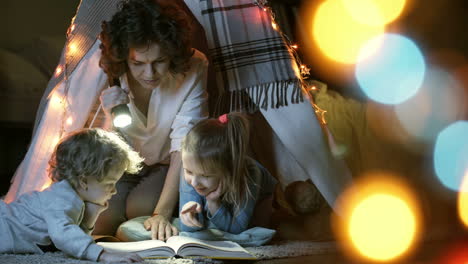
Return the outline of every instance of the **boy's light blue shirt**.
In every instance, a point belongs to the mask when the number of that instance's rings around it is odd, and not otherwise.
[[[180,222],[180,227],[181,231],[191,232],[205,229],[209,227],[218,229],[233,234],[238,234],[248,229],[251,218],[257,202],[273,193],[274,187],[277,181],[271,175],[260,163],[248,157],[247,164],[251,187],[252,195],[244,207],[236,214],[234,214],[233,209],[228,205],[223,204],[216,212],[214,215],[209,214],[205,197],[198,194],[195,189],[184,180],[183,177],[181,178],[180,189],[179,213],[180,213],[182,206],[189,201],[194,201],[200,204],[204,208],[202,213],[198,214],[198,219],[203,226],[202,228],[189,227]]]
[[[68,181],[64,180],[53,184],[48,188],[40,192],[34,192],[22,195],[16,200],[8,204],[0,199],[0,232],[2,235],[2,239],[0,247],[0,253],[44,253],[37,245],[49,245],[53,242],[58,249],[76,258],[96,261],[104,248],[95,244],[93,239],[90,235],[91,231],[85,227],[80,227],[84,214],[85,208],[85,204],[72,187]]]

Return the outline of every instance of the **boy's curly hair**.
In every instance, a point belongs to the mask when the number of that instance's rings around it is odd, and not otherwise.
[[[83,129],[72,133],[63,138],[56,147],[49,162],[49,177],[55,182],[63,180],[68,180],[73,187],[77,188],[80,179],[91,177],[96,177],[98,181],[102,181],[112,168],[119,167],[124,168],[126,173],[134,174],[139,172],[141,168],[141,163],[143,160],[138,153],[133,150],[123,139],[114,132],[110,132],[97,128]]]
[[[99,64],[102,69],[112,78],[118,78],[127,71],[127,60],[130,48],[142,47],[147,46],[151,43],[156,43],[160,45],[162,52],[168,56],[170,60],[169,65],[170,72],[174,74],[181,73],[185,73],[189,68],[189,61],[194,52],[190,44],[191,34],[190,36],[191,28],[187,18],[187,14],[177,5],[171,1],[161,0],[124,0],[119,3],[119,11],[112,18],[109,22],[103,21],[100,36],[101,44],[100,46],[102,53]]]

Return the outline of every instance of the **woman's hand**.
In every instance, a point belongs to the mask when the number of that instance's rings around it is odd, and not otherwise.
[[[107,252],[104,250],[99,257],[98,261],[100,262],[109,263],[130,263],[143,262],[144,260],[139,255],[132,253],[113,253]]]
[[[162,215],[156,215],[149,218],[144,222],[144,226],[146,230],[151,230],[151,236],[153,240],[160,240],[164,241],[168,239],[172,236],[174,236],[178,235],[178,231],[176,227],[171,224],[167,217],[166,217]]]
[[[105,89],[101,92],[100,99],[101,105],[102,103],[102,108],[104,112],[107,116],[111,116],[111,112],[112,108],[118,105],[125,104],[129,103],[129,99],[127,94],[121,87],[117,86],[112,86],[112,87]]]
[[[197,214],[201,212],[202,208],[200,204],[196,202],[192,201],[185,203],[180,213],[180,219],[184,225],[188,226],[189,227],[203,227],[201,223],[199,222],[197,218]]]

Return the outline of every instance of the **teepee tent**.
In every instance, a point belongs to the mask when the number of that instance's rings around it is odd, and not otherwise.
[[[351,177],[342,160],[337,159],[331,154],[327,139],[326,126],[316,114],[319,110],[305,91],[303,81],[292,50],[273,19],[266,1],[244,0],[232,0],[228,1],[212,0],[198,1],[186,0],[185,5],[201,27],[206,37],[207,49],[202,51],[207,52],[221,98],[216,101],[232,110],[259,111],[271,130],[270,137],[265,138],[254,124],[254,131],[259,137],[257,144],[268,144],[268,149],[261,146],[256,148],[259,156],[268,156],[268,166],[279,179],[283,187],[294,181],[311,179],[330,205],[333,205],[337,197],[350,181]],[[109,20],[118,8],[118,0],[102,0],[98,1],[82,0],[67,33],[67,41],[62,53],[61,59],[41,101],[37,114],[32,142],[24,159],[17,170],[5,200],[9,202],[26,192],[42,189],[50,184],[46,169],[52,152],[60,137],[68,132],[84,127],[92,107],[101,92],[107,85],[107,77],[98,65],[100,54],[98,37],[102,20]]]

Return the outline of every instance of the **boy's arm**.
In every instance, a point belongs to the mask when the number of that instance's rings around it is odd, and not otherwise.
[[[92,237],[88,235],[78,226],[77,221],[78,221],[76,212],[73,210],[57,210],[53,211],[49,211],[44,213],[49,235],[52,241],[57,248],[65,253],[80,259],[85,259],[94,261],[98,260],[103,248],[95,243]]]

